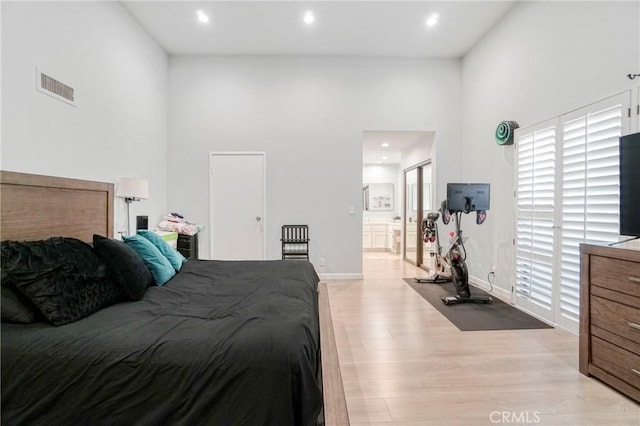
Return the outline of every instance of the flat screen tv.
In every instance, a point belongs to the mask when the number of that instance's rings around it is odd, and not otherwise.
[[[487,210],[490,208],[490,185],[485,183],[447,183],[447,209],[452,212],[460,211],[465,212]]]
[[[636,133],[620,137],[619,141],[620,157],[620,235],[640,237],[640,133]]]

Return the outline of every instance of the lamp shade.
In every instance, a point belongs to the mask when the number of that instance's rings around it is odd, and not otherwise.
[[[122,177],[124,178],[119,178],[116,192],[116,196],[119,197],[135,199],[148,199],[149,197],[148,181],[143,179],[131,178]]]

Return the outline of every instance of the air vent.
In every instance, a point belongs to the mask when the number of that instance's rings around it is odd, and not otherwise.
[[[37,79],[37,90],[52,97],[62,101],[71,105],[75,105],[74,89],[47,74],[36,69]]]

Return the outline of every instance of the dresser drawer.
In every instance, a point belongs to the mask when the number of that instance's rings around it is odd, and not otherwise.
[[[191,245],[182,245],[178,244],[177,249],[177,250],[182,251],[188,252],[192,252],[194,251],[194,247]]]
[[[595,296],[591,296],[591,325],[599,327],[606,330],[637,343],[640,344],[640,311],[639,309]],[[627,349],[632,349],[628,346]]]
[[[640,355],[632,353],[598,338],[594,336],[592,339],[592,363],[596,366],[635,387],[640,389]]]
[[[184,249],[188,249],[192,247],[192,243],[190,240],[178,239],[177,244],[177,248]]]
[[[636,296],[640,295],[640,263],[636,262],[593,255],[590,258],[590,281],[592,285],[608,288],[619,292]]]
[[[179,248],[176,250],[186,258],[188,259],[195,258],[195,256],[193,256],[193,252],[191,250],[183,248]]]

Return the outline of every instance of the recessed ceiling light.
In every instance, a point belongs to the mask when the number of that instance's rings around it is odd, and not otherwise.
[[[386,160],[389,158],[387,156],[383,156],[382,159],[382,160]]]
[[[377,164],[381,164],[383,162],[381,161],[377,161]]]
[[[434,13],[428,17],[426,21],[426,25],[431,27],[437,24],[439,18],[439,14],[438,13]]]
[[[206,23],[209,21],[209,17],[201,10],[197,10],[196,12],[198,20],[202,23]]]
[[[315,17],[312,11],[309,10],[305,12],[303,19],[306,24],[311,24],[315,21]]]
[[[390,146],[389,143],[385,142],[381,144],[382,147],[386,147],[385,148]]]

